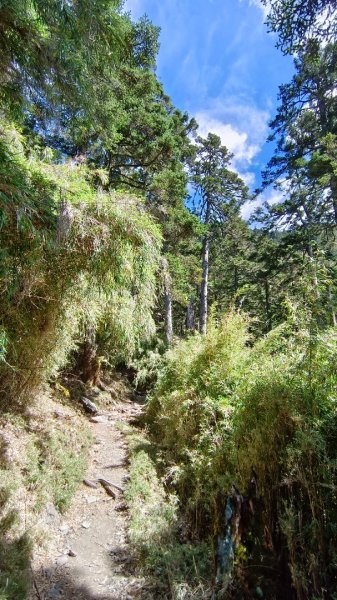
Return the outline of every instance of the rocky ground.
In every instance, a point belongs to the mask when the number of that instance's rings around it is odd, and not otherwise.
[[[33,587],[30,600],[53,600],[57,599],[74,600],[122,600],[153,597],[149,588],[147,593],[147,582],[135,576],[127,536],[127,525],[128,513],[123,497],[123,490],[128,477],[127,454],[127,443],[122,425],[132,420],[140,414],[143,406],[126,396],[121,400],[115,401],[94,417],[88,417],[94,441],[91,453],[90,465],[85,476],[85,482],[78,490],[67,513],[61,516],[51,504],[47,509],[47,541],[35,551],[32,565]]]

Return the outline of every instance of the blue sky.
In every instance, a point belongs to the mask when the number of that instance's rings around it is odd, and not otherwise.
[[[275,47],[276,38],[266,30],[264,6],[257,0],[126,0],[125,9],[130,10],[134,20],[146,13],[153,23],[161,27],[161,46],[158,59],[158,75],[175,105],[196,118],[199,124],[199,133],[205,137],[209,131],[219,134],[222,141],[235,155],[232,165],[240,174],[253,190],[260,182],[260,173],[272,152],[271,144],[265,144],[268,133],[268,122],[276,111],[278,86],[290,80],[292,73],[292,60],[283,56]],[[272,202],[277,198],[277,193],[269,189],[264,196]],[[244,216],[248,216],[252,208],[249,204],[244,210]]]

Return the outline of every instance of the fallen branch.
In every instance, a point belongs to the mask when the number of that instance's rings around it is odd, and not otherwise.
[[[116,484],[113,483],[103,478],[98,478],[98,480],[103,486],[105,485],[113,487],[122,493],[124,493],[125,489],[121,487]]]
[[[111,488],[110,483],[103,479],[98,479],[99,482],[105,490],[109,496],[110,496],[114,499],[116,499],[116,495],[112,489]]]
[[[83,483],[87,486],[94,489],[98,489],[96,488],[98,487],[95,482],[91,482],[93,481],[87,479],[83,479]]]

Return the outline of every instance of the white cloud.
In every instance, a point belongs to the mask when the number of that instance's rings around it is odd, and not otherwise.
[[[229,140],[233,145],[233,150],[240,154],[240,159],[245,158],[249,163],[264,142],[267,134],[270,115],[268,111],[255,107],[250,98],[240,98],[240,96],[228,97],[224,99],[220,98],[216,99],[208,103],[208,108],[198,111],[196,117],[203,129],[210,125],[216,126],[220,136],[227,135]],[[224,127],[230,125],[230,129]]]
[[[256,209],[261,205],[261,203],[260,199],[256,199],[256,200],[249,201],[244,204],[241,209],[241,215],[243,219],[248,220]]]
[[[230,151],[234,153],[235,157],[234,162],[243,162],[250,164],[252,160],[259,151],[259,146],[249,143],[247,132],[241,132],[231,125],[213,117],[207,112],[200,112],[196,114],[196,119],[199,124],[199,129],[198,131],[202,137],[206,137],[209,132],[217,134],[221,139],[223,145],[227,146]]]
[[[256,177],[255,173],[247,171],[248,172],[241,173],[239,172],[240,177],[241,177],[246,185],[251,188],[256,184]]]
[[[239,99],[233,98],[225,101],[218,99],[213,101],[210,107],[196,113],[195,117],[199,125],[198,133],[203,137],[207,136],[209,132],[217,134],[220,138],[222,142],[234,155],[232,162],[232,166],[239,174],[248,186],[253,186],[255,182],[255,176],[251,168],[264,143],[266,138],[269,115],[267,111],[261,110]]]
[[[270,3],[268,2],[265,4],[262,3],[261,0],[248,0],[249,4],[249,6],[255,6],[261,10],[264,19],[266,18],[270,10]]]
[[[266,192],[262,195],[263,199],[263,201],[267,202],[267,204],[271,206],[278,203],[282,202],[284,199],[284,195],[281,191],[277,190],[271,190],[267,192]]]
[[[257,198],[249,202],[245,203],[241,209],[241,215],[243,219],[248,220],[256,209],[261,206],[266,202],[270,206],[277,203],[282,202],[284,195],[281,191],[273,189],[269,189],[260,194]]]

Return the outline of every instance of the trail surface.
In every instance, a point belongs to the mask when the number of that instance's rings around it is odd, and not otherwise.
[[[90,420],[94,443],[91,453],[91,463],[84,479],[95,482],[101,477],[119,487],[111,487],[117,496],[114,500],[99,482],[96,489],[83,484],[76,493],[69,511],[62,518],[51,504],[49,510],[48,537],[45,550],[37,550],[33,560],[34,589],[29,600],[129,600],[142,597],[151,597],[151,592],[146,596],[146,582],[134,577],[127,537],[127,510],[123,498],[123,493],[117,489],[124,488],[128,476],[127,469],[127,445],[125,437],[120,428],[120,423],[126,423],[140,414],[141,406],[127,399],[111,407],[94,422]]]

